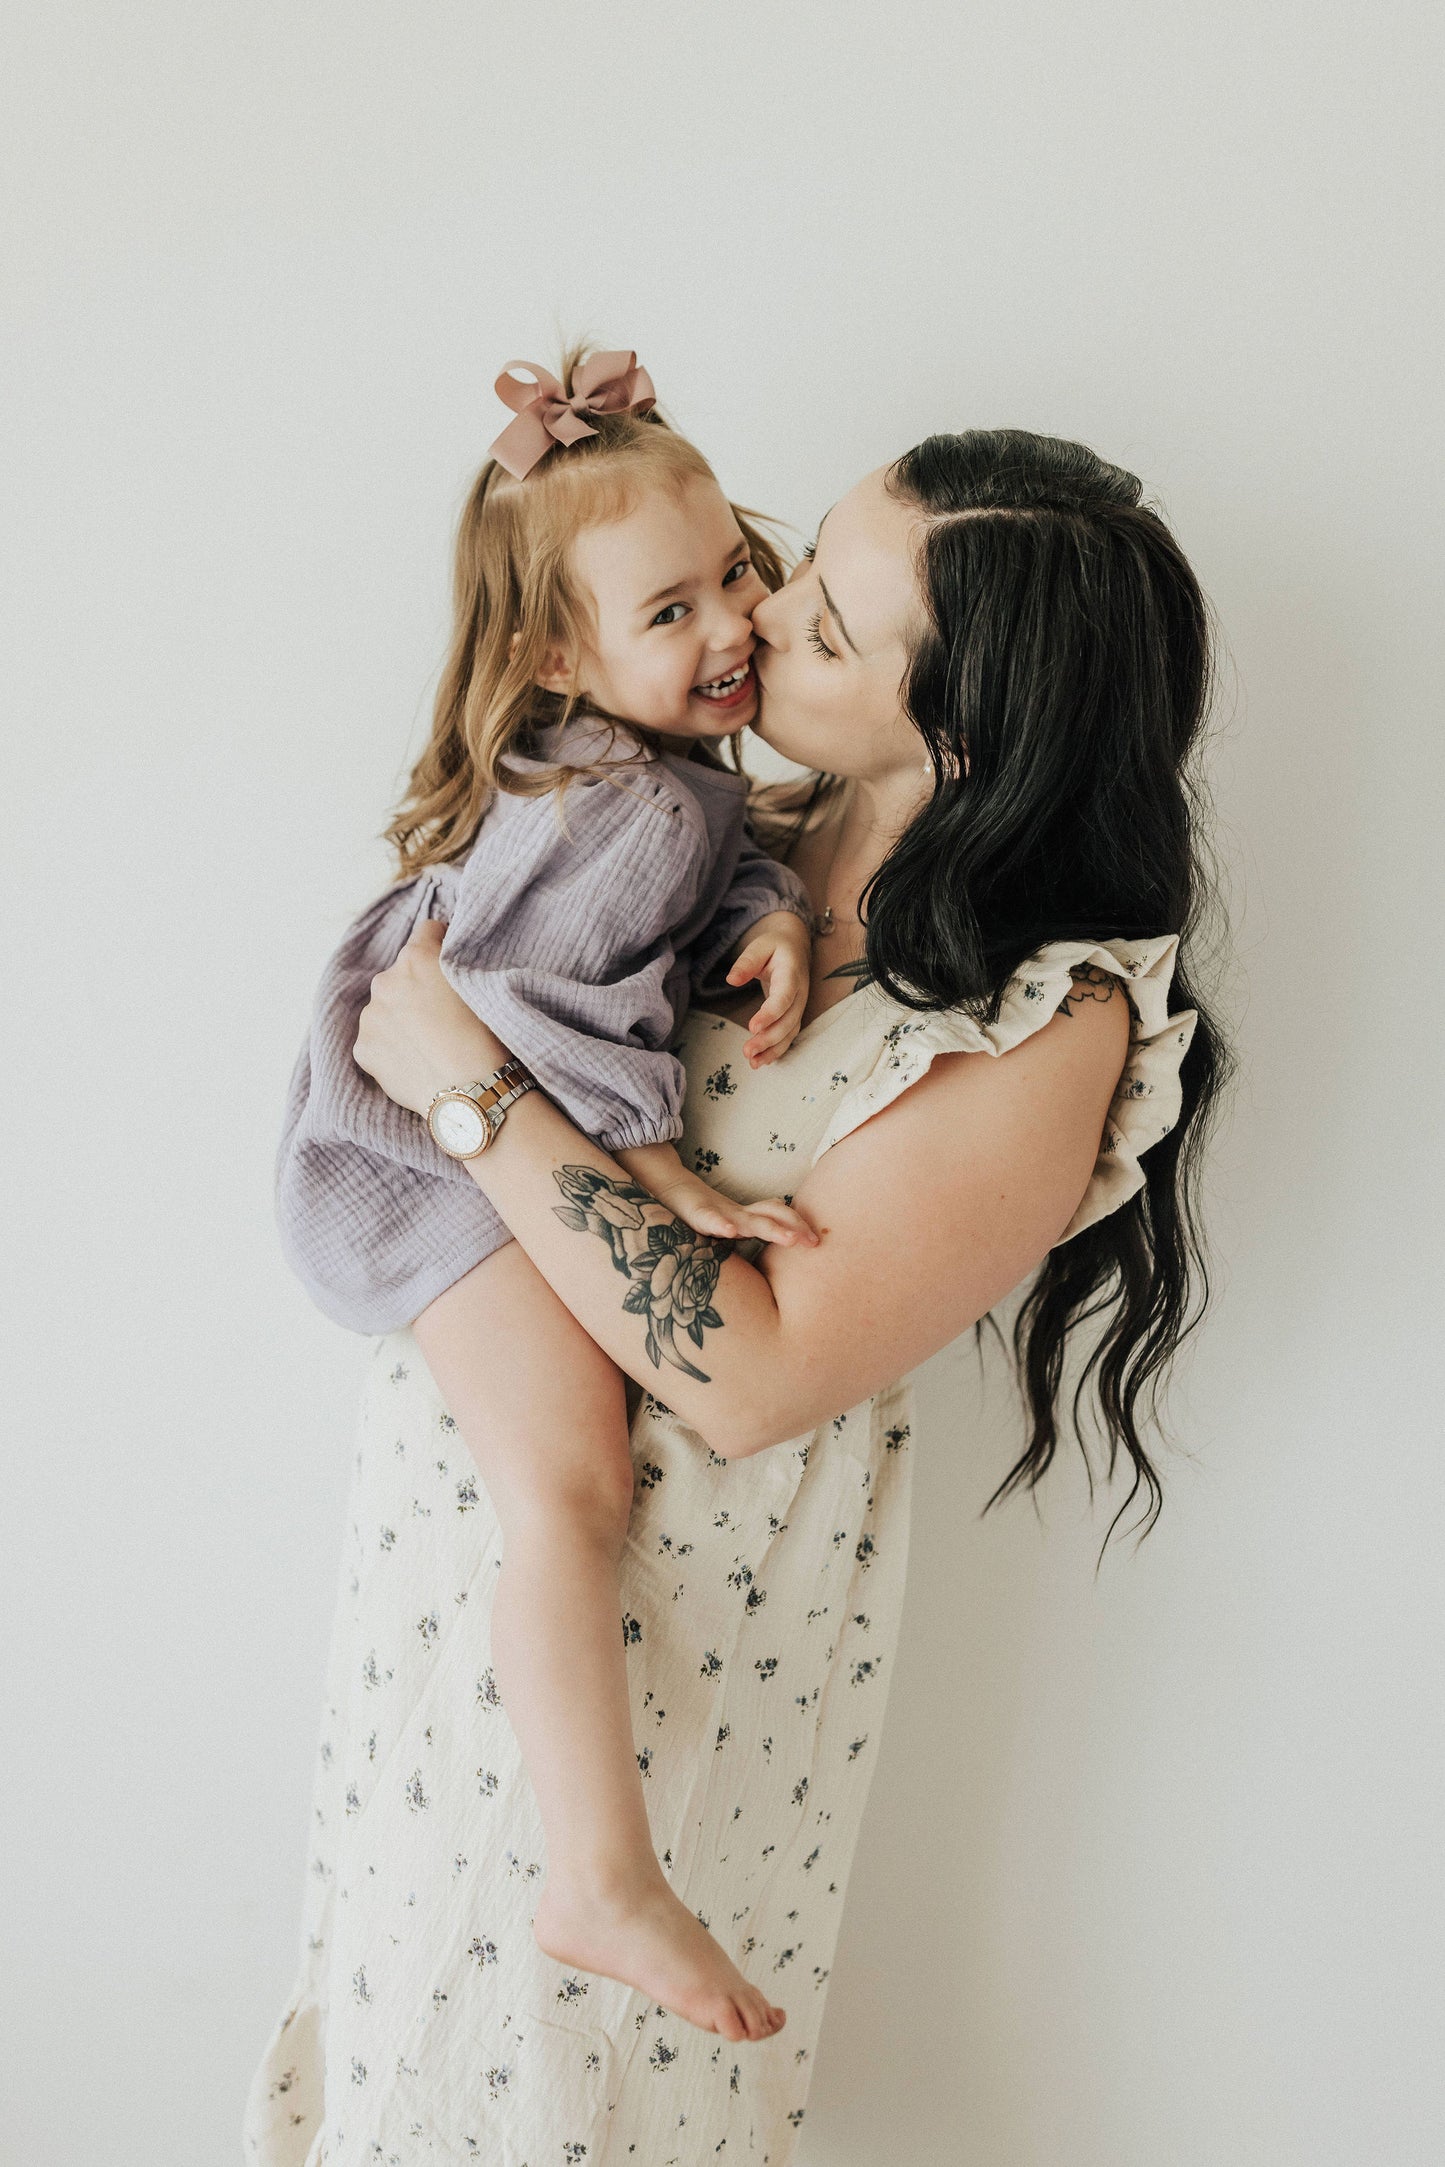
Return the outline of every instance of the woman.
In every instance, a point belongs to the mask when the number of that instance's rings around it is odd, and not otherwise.
[[[1185,767],[1207,704],[1207,614],[1188,565],[1130,477],[1080,447],[1009,431],[931,438],[836,504],[791,583],[759,607],[760,735],[830,780],[806,801],[791,854],[820,914],[806,1026],[784,1060],[747,1069],[751,1040],[735,1016],[695,1011],[679,1046],[690,1074],[683,1156],[741,1198],[787,1188],[822,1240],[745,1260],[627,1194],[626,1174],[534,1091],[471,1169],[516,1238],[505,1252],[512,1293],[553,1289],[552,1330],[516,1347],[534,1390],[581,1333],[645,1388],[632,1430],[637,1495],[622,1576],[634,1719],[655,1841],[674,1886],[789,2017],[766,2045],[730,2048],[604,1979],[568,1973],[536,1951],[528,1926],[543,1868],[534,1813],[489,1671],[486,1615],[496,1529],[412,1333],[380,1342],[367,1395],[320,1770],[307,1951],[295,1999],[252,2089],[247,2143],[267,2167],[424,2157],[665,2167],[745,2154],[781,2167],[796,2142],[852,1852],[878,1742],[903,1590],[911,1448],[910,1372],[1038,1270],[1018,1322],[1031,1440],[998,1494],[1040,1478],[1057,1447],[1062,1369],[1074,1325],[1098,1317],[1088,1363],[1113,1464],[1122,1452],[1153,1516],[1159,1488],[1139,1427],[1148,1395],[1192,1318],[1197,1278],[1186,1174],[1219,1084],[1219,1044],[1177,966],[1198,897]],[[441,978],[433,926],[374,985],[356,1056],[396,1102],[420,1115],[440,1088],[490,1076],[508,1054]],[[661,1367],[658,1348],[678,1342],[696,1359]]]

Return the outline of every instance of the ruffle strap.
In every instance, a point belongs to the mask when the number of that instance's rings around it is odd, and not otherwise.
[[[929,1014],[904,1011],[885,1033],[882,1052],[872,1071],[839,1102],[812,1161],[894,1099],[928,1070],[936,1053],[966,1051],[1002,1055],[1048,1024],[1071,989],[1073,971],[1090,966],[1112,973],[1126,985],[1132,1008],[1128,1057],[1110,1105],[1093,1174],[1081,1202],[1060,1240],[1065,1241],[1123,1204],[1145,1184],[1141,1156],[1177,1123],[1181,1107],[1180,1071],[1198,1019],[1193,1009],[1170,1012],[1168,999],[1179,944],[1177,934],[1140,941],[1059,942],[1040,950],[1009,980],[996,1021],[985,1026],[960,1009]]]

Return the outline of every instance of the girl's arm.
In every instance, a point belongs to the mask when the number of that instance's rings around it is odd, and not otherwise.
[[[1128,1045],[1128,1002],[1111,988],[1002,1056],[945,1054],[886,1110],[836,1143],[807,1174],[793,1201],[818,1230],[818,1245],[766,1249],[755,1265],[681,1223],[537,1091],[513,1105],[496,1144],[467,1166],[526,1253],[596,1342],[727,1457],[742,1456],[805,1433],[905,1373],[964,1331],[1025,1277],[1063,1232],[1085,1191]],[[355,1057],[395,1100],[421,1114],[438,1088],[491,1073],[508,1051],[450,992],[434,963],[441,927],[422,926],[393,968],[375,980]]]
[[[759,923],[778,913],[789,913],[807,933],[811,929],[813,914],[807,888],[797,873],[759,848],[745,824],[742,845],[730,884],[713,918],[692,949],[691,972],[694,997],[704,1003],[727,996],[732,984],[727,968],[742,952],[745,940],[756,933]]]

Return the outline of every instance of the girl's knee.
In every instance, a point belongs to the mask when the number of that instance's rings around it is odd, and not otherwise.
[[[539,1470],[535,1481],[523,1485],[524,1494],[515,1500],[511,1517],[517,1533],[554,1538],[559,1530],[620,1547],[626,1533],[633,1503],[634,1483],[630,1454],[625,1449],[599,1452],[583,1460]]]
[[[630,1453],[625,1451],[607,1455],[603,1463],[589,1471],[583,1503],[584,1512],[594,1518],[599,1530],[609,1532],[619,1545],[625,1537],[634,1501],[634,1477]]]

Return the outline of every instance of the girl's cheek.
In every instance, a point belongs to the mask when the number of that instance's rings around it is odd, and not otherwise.
[[[672,656],[649,672],[646,681],[648,701],[655,715],[664,721],[678,717],[685,712],[695,674],[686,656]]]
[[[638,659],[631,680],[636,692],[637,700],[655,713],[672,705],[675,671],[670,667],[667,659],[654,655]]]
[[[696,652],[690,647],[671,658],[668,683],[685,701],[693,685],[700,677],[703,658],[700,650]]]

